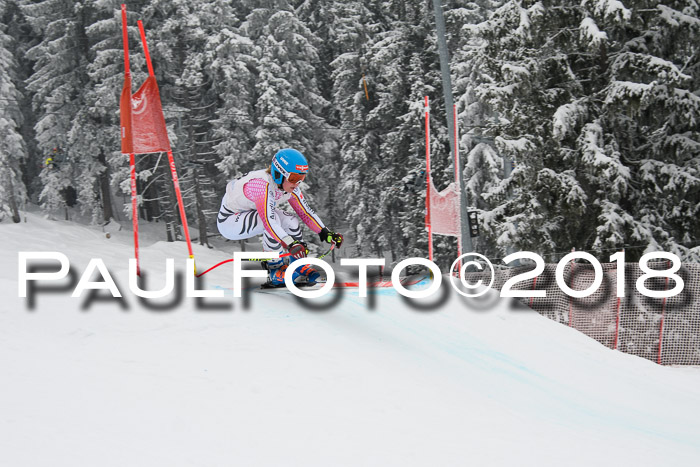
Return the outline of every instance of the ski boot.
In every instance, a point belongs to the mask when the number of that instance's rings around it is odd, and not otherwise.
[[[268,272],[268,278],[266,284],[263,284],[265,288],[285,287],[284,279],[284,275],[285,271],[288,266],[285,262],[283,258],[274,260],[270,260],[263,262],[263,266]]]
[[[262,287],[267,288],[272,288],[285,287],[285,275],[288,265],[281,259],[279,260],[267,261],[265,266],[269,273],[267,283]],[[299,286],[310,286],[315,285],[321,275],[313,268],[309,265],[304,265],[295,270],[293,274],[293,282]]]
[[[320,274],[314,268],[307,264],[306,264],[294,271],[294,275],[293,277],[295,284],[307,286],[312,286],[316,284],[320,277]]]

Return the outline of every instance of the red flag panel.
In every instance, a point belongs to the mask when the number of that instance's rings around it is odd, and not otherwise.
[[[455,184],[451,183],[446,189],[441,192],[437,192],[431,181],[429,185],[430,193],[430,219],[433,233],[438,234],[459,237],[461,232],[460,219],[460,197],[459,192]]]
[[[133,152],[138,154],[171,151],[157,83],[154,75],[149,77],[131,98],[131,115],[133,146]]]

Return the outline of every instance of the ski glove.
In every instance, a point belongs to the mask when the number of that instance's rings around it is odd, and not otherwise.
[[[307,247],[306,243],[297,240],[288,245],[288,250],[290,254],[289,256],[295,260],[304,258],[308,255],[309,251]]]
[[[339,233],[333,232],[325,227],[319,232],[319,236],[321,240],[327,243],[334,243],[337,248],[341,247],[343,240],[343,235]]]

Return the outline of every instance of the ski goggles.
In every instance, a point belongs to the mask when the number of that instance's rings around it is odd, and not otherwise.
[[[290,172],[287,176],[287,179],[290,183],[295,184],[299,183],[305,180],[306,174],[303,174],[294,172]]]

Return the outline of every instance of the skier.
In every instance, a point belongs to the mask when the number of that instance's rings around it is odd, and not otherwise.
[[[242,240],[262,234],[263,251],[272,252],[287,250],[293,260],[306,257],[309,251],[302,239],[301,225],[298,218],[292,214],[279,209],[278,205],[287,200],[302,221],[324,241],[340,247],[343,241],[343,236],[328,229],[307,203],[299,187],[308,172],[308,163],[305,157],[295,149],[287,148],[277,152],[272,160],[270,168],[250,172],[240,179],[230,181],[227,185],[226,190],[217,219],[217,224],[220,234],[231,240]],[[269,272],[268,284],[275,287],[284,286],[284,274],[288,265],[286,256],[279,259],[266,261],[263,265]],[[310,266],[305,265],[295,271],[293,278],[295,284],[300,276],[306,276],[308,284],[314,284],[321,275]]]

